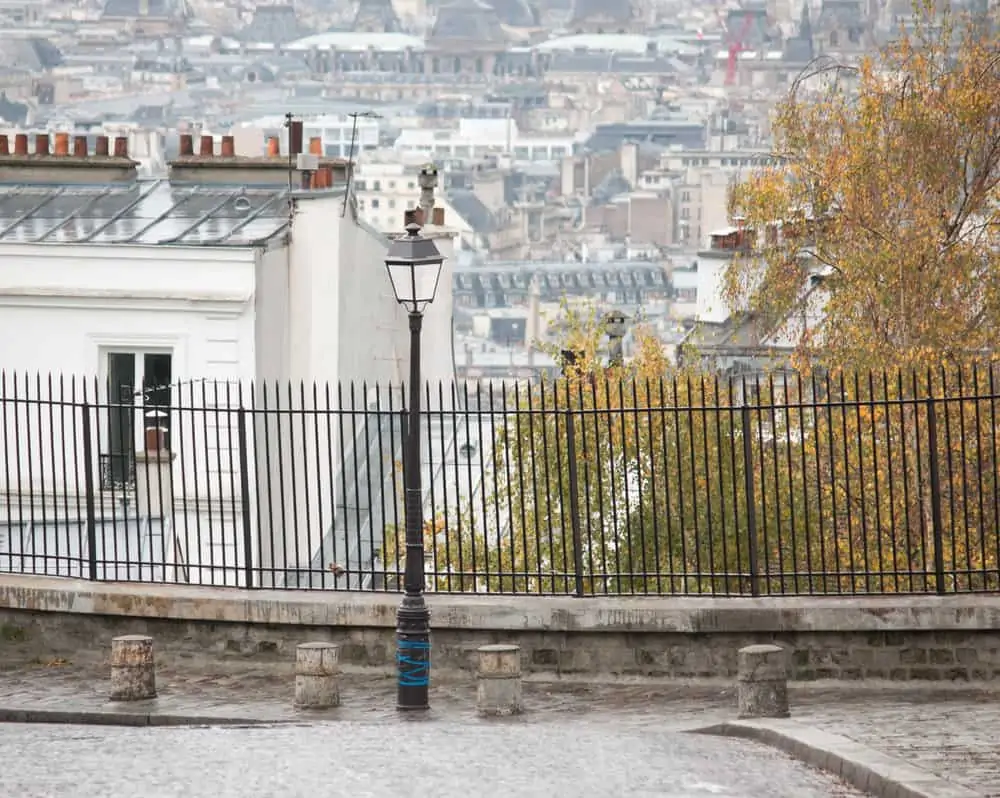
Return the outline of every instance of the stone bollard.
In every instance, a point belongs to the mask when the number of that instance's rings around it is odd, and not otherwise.
[[[296,651],[295,678],[295,705],[301,708],[320,709],[340,706],[340,691],[339,644],[324,642],[311,642],[298,645]]]
[[[522,711],[522,690],[520,649],[519,645],[497,644],[478,647],[478,676],[477,709],[481,716],[504,716],[518,714]]]
[[[115,701],[134,701],[156,698],[155,675],[155,668],[152,637],[141,635],[128,635],[113,638],[111,656],[111,679],[110,700]]]
[[[788,670],[786,653],[783,648],[769,643],[744,647],[738,651],[738,717],[742,719],[755,718],[785,718],[789,716],[787,686]]]

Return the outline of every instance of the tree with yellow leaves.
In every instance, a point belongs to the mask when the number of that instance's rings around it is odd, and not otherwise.
[[[564,337],[554,350],[573,349],[578,357],[559,379],[517,386],[493,385],[476,388],[481,462],[456,465],[447,480],[475,487],[461,499],[440,488],[424,527],[428,588],[456,592],[619,594],[742,594],[907,592],[989,590],[1000,589],[1000,436],[997,432],[1000,369],[969,367],[952,371],[813,374],[806,378],[726,379],[670,367],[661,342],[641,323],[635,330],[636,354],[625,366],[605,367],[599,348],[605,326],[596,311],[567,308],[561,327]],[[403,540],[400,527],[384,529],[382,553],[387,572],[399,578]]]
[[[733,305],[777,327],[801,304],[810,276],[822,275],[817,325],[799,330],[802,353],[841,367],[887,366],[922,367],[969,362],[994,349],[1000,327],[1000,47],[996,11],[990,24],[925,3],[916,9],[916,27],[852,70],[822,60],[800,77],[773,117],[774,161],[733,188],[730,212],[756,234],[760,247],[752,256],[736,260],[726,273],[726,295]]]

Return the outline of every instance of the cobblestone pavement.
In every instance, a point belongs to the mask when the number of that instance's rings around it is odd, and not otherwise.
[[[107,667],[65,663],[57,661],[0,670],[0,708],[89,712],[126,712],[253,721],[350,720],[395,719],[395,675],[366,671],[346,671],[342,677],[342,706],[334,710],[296,710],[292,705],[294,679],[291,668],[241,666],[228,662],[216,669],[203,665],[193,668],[157,667],[157,700],[113,704],[107,700],[109,679]],[[527,682],[523,685],[529,716],[535,720],[590,713],[656,716],[659,723],[677,728],[691,728],[731,717],[734,700],[731,688],[681,685],[668,686],[639,683],[608,685],[565,682]],[[474,675],[437,672],[434,677],[431,698],[432,714],[444,717],[474,715],[476,686]]]
[[[877,691],[797,692],[794,698],[793,715],[796,721],[847,737],[876,750],[899,758],[952,782],[965,786],[989,798],[1000,798],[1000,744],[997,739],[1000,722],[1000,692],[969,690],[896,689]]]
[[[329,711],[298,711],[291,706],[293,677],[290,667],[255,667],[234,662],[183,668],[157,667],[159,697],[151,702],[112,705],[107,699],[108,667],[95,663],[80,665],[54,661],[0,669],[0,709],[42,709],[81,712],[130,712],[234,719],[280,721],[396,722],[394,677],[370,671],[344,673],[342,687],[343,707]],[[997,752],[996,729],[1000,727],[1000,692],[885,686],[826,685],[792,689],[792,715],[797,722],[845,736],[876,750],[901,759],[992,798],[1000,798],[1000,756]],[[586,716],[600,713],[601,723],[642,724],[667,732],[704,726],[735,718],[735,698],[731,687],[647,682],[596,684],[525,681],[526,722],[559,725],[586,722]],[[475,685],[472,674],[435,673],[431,718],[443,722],[474,722]]]
[[[387,724],[361,721],[254,728],[130,729],[88,726],[0,725],[0,748],[11,765],[0,770],[0,792],[20,798],[113,798],[131,794],[147,798],[315,798],[383,798],[419,795],[454,798],[476,795],[485,798],[696,798],[861,798],[859,794],[828,775],[810,769],[777,752],[744,741],[683,734],[662,729],[649,716],[608,718],[591,715],[573,719],[564,716],[547,724],[442,720],[435,722],[403,721]]]

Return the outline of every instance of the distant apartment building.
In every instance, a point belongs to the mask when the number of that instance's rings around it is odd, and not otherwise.
[[[728,218],[728,195],[733,175],[725,171],[692,169],[675,181],[674,194],[676,201],[676,232],[675,243],[683,245],[702,245],[708,238],[710,231],[726,226]]]
[[[348,158],[353,150],[353,155],[377,149],[379,145],[381,128],[379,118],[362,116],[354,117],[348,114],[324,114],[303,119],[304,137],[308,139],[320,138],[324,157]],[[259,118],[233,131],[237,138],[237,147],[241,154],[263,154],[266,134],[278,135],[283,147],[287,147],[286,118],[277,116]],[[246,136],[241,136],[241,131],[246,131]]]
[[[324,156],[346,158],[351,155],[353,141],[353,155],[378,148],[380,139],[380,119],[361,116],[355,117],[345,114],[330,114],[304,120],[305,137],[319,137],[322,142]]]
[[[418,153],[437,160],[462,159],[480,159],[489,155],[508,154],[516,161],[558,161],[573,153],[578,139],[572,135],[529,135],[521,132],[515,119],[502,119],[460,119],[458,128],[414,128],[403,130],[394,144],[395,149],[401,152]]]
[[[396,153],[391,151],[383,153],[369,153],[354,165],[353,190],[359,216],[378,231],[386,233],[394,233],[400,230],[404,212],[418,207],[421,191],[418,180],[420,170],[426,161],[416,158],[403,159]],[[450,229],[456,232],[461,243],[471,238],[473,230],[469,223],[458,214],[446,198],[440,198],[437,203],[443,209]]]
[[[673,243],[681,245],[701,246],[705,244],[711,231],[723,228],[728,224],[727,204],[729,188],[735,180],[755,167],[766,162],[769,153],[757,150],[671,150],[662,155],[658,166],[642,173],[637,182],[641,190],[659,192],[669,191],[674,199],[674,230]]]

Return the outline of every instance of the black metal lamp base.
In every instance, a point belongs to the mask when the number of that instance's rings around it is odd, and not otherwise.
[[[429,705],[430,647],[429,611],[423,596],[406,594],[397,612],[397,657],[398,679],[397,709],[405,711],[412,710],[427,710]]]

